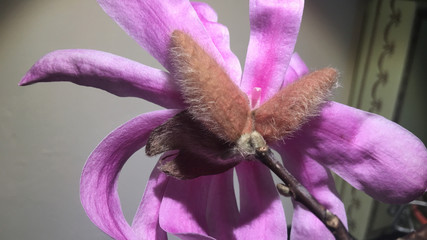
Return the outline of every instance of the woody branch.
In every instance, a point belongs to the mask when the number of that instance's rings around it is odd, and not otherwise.
[[[264,146],[256,149],[256,158],[269,168],[272,171],[285,183],[283,184],[278,184],[277,188],[282,195],[291,197],[302,204],[323,222],[325,225],[331,232],[337,240],[354,240],[338,217],[321,205],[295,177],[278,161],[274,157],[272,152],[268,146]]]

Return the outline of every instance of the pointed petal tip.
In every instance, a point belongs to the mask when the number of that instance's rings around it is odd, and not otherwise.
[[[31,76],[31,68],[22,78],[18,84],[18,86],[24,86],[31,85],[33,82],[33,80]]]
[[[120,97],[135,97],[144,99],[167,108],[182,108],[184,105],[178,88],[169,74],[161,70],[146,66],[135,61],[109,53],[95,50],[85,49],[64,49],[51,52],[40,58],[28,71],[24,76],[19,84],[21,86],[33,84],[40,82],[70,82],[78,85],[97,88],[108,92]]]

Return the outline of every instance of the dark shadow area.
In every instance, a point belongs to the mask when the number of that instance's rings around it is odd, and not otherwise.
[[[13,14],[15,10],[20,8],[23,5],[29,2],[29,0],[0,0],[0,24],[11,14]]]

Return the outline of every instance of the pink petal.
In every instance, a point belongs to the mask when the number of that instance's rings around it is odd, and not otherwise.
[[[230,36],[227,27],[221,24],[217,23],[218,18],[215,12],[208,4],[201,2],[192,2],[191,4],[197,13],[205,28],[212,39],[215,46],[221,54],[227,66],[226,70],[231,79],[238,85],[239,85],[241,79],[242,71],[238,58],[233,53],[230,48]]]
[[[201,20],[203,24],[210,23],[217,23],[218,21],[218,16],[214,9],[206,3],[202,2],[190,2],[192,6],[198,15],[199,19]]]
[[[118,175],[123,165],[132,154],[144,146],[151,130],[178,112],[175,110],[164,110],[143,114],[131,120],[115,130],[104,139],[91,154],[83,169],[80,185],[80,196],[82,204],[87,214],[94,224],[109,235],[115,239],[137,239],[137,235],[131,228],[126,221],[120,206],[120,202],[117,190],[117,183]],[[157,218],[153,219],[147,221],[157,222]]]
[[[294,70],[300,78],[301,77],[309,72],[309,70],[305,63],[299,55],[298,53],[294,52],[294,53],[291,58],[289,65],[289,67],[294,69]]]
[[[268,0],[250,0],[250,14],[251,34],[248,49],[243,78],[241,85],[243,90],[249,95],[254,87],[262,88],[261,103],[268,99],[276,93],[282,85],[294,48],[299,30],[303,10],[304,0]]]
[[[427,187],[427,150],[423,143],[414,135],[400,126],[380,116],[349,107],[332,101],[324,107],[320,116],[307,123],[299,133],[287,143],[296,146],[295,150],[317,161],[334,171],[356,188],[365,192],[378,200],[391,203],[402,203],[410,201],[424,193]]]
[[[240,218],[236,227],[235,234],[237,239],[287,239],[287,227],[283,207],[272,178],[269,169],[258,162],[252,161],[247,161],[237,165],[236,170],[238,175],[240,190]]]
[[[164,192],[168,183],[169,179],[166,175],[161,172],[156,166],[153,170],[148,181],[144,194],[139,207],[133,219],[132,228],[136,235],[140,237],[140,239],[146,239],[167,240],[167,235],[165,231],[160,228],[159,221],[159,211]]]
[[[98,2],[107,14],[111,17],[131,36],[145,49],[163,65],[169,70],[170,65],[169,61],[168,52],[171,35],[174,30],[181,30],[192,36],[205,50],[221,64],[224,65],[221,56],[213,44],[211,38],[207,33],[193,8],[188,0],[152,0],[148,1],[132,0],[123,1],[111,0],[98,0]]]
[[[39,82],[64,81],[68,81],[80,85],[94,87],[102,89],[119,96],[129,96],[142,98],[168,108],[178,108],[183,106],[179,91],[171,79],[168,73],[149,67],[143,65],[128,59],[108,53],[93,50],[75,49],[71,50],[60,50],[49,53],[38,61],[32,67],[21,80],[20,85],[27,85]]]
[[[302,152],[296,151],[298,148],[291,140],[289,143],[279,144],[274,148],[279,152],[282,157],[284,165],[315,198],[324,206],[339,217],[345,226],[347,221],[344,206],[337,194],[333,178],[329,170],[326,169],[321,165]],[[309,211],[301,204],[294,201],[294,212],[291,233],[291,239],[295,240],[318,239],[335,239],[333,235],[317,217]]]
[[[285,74],[285,78],[282,84],[281,88],[282,88],[299,79],[310,72],[308,68],[305,64],[304,62],[297,53],[294,53],[291,58],[289,65]]]
[[[160,210],[160,226],[166,231],[184,239],[234,239],[232,230],[238,215],[237,205],[234,194],[233,183],[233,169],[221,174],[210,176],[205,176],[190,180],[178,180],[171,178],[166,188]]]

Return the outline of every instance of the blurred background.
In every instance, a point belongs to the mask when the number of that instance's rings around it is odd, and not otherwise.
[[[56,49],[81,48],[101,50],[129,58],[150,66],[161,68],[160,64],[141,48],[104,13],[95,0],[0,0],[0,239],[109,239],[90,222],[81,206],[79,198],[79,177],[87,157],[100,141],[112,130],[139,114],[155,110],[159,107],[143,100],[132,98],[119,98],[97,89],[83,87],[67,83],[43,83],[25,87],[18,87],[18,83],[27,70],[42,56]],[[409,82],[412,66],[419,66],[416,61],[425,62],[426,53],[425,43],[426,29],[420,9],[421,5],[413,1],[307,0],[296,50],[312,70],[328,66],[336,67],[341,73],[341,87],[336,91],[334,100],[376,112],[415,128],[416,134],[426,136],[425,128],[419,125],[422,118],[407,114],[425,114],[425,94],[420,94],[414,99],[406,100],[406,89],[418,90],[425,86],[425,81]],[[157,159],[146,157],[142,149],[134,155],[125,166],[120,176],[119,191],[125,216],[130,222],[142,196],[147,179]],[[231,36],[231,48],[243,64],[249,37],[248,0],[224,1],[207,1],[218,13],[220,22],[228,26]],[[386,212],[377,212],[377,203],[337,179],[338,187],[350,209],[349,221],[352,232],[361,240],[373,232],[381,232],[385,226],[372,227],[375,216],[388,216]],[[386,39],[397,43],[392,54],[388,54],[379,68],[377,60],[381,57],[384,41],[384,30],[390,22],[390,16],[397,11],[401,12],[399,23],[390,30]],[[377,79],[378,71],[390,69],[388,82],[384,83]],[[289,224],[293,209],[289,201],[283,201]],[[425,76],[425,67],[415,69],[417,76]],[[418,31],[424,40],[416,41],[413,33]]]

